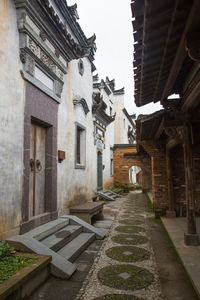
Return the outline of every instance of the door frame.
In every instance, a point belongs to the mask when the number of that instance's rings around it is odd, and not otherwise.
[[[58,214],[57,209],[57,129],[58,107],[58,103],[31,84],[26,82],[25,110],[24,113],[24,180],[23,185],[22,208],[22,215],[21,220],[20,233],[24,233],[34,228],[57,218]],[[44,127],[47,129],[46,138],[46,143],[45,156],[46,160],[45,183],[46,181],[45,190],[45,213],[29,219],[29,183],[30,161],[30,130],[32,122]]]
[[[97,190],[102,190],[103,188],[103,154],[101,150],[97,149]],[[99,177],[99,153],[100,153],[102,160],[101,172],[102,182],[102,186],[99,186],[98,183],[99,179],[98,181]]]

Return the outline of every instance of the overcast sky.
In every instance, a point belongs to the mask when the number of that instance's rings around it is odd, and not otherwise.
[[[131,18],[130,0],[67,0],[68,5],[72,5],[76,2],[78,6],[79,23],[87,37],[92,36],[95,32],[97,39],[96,38],[97,50],[95,57],[95,65],[97,69],[94,74],[98,73],[101,80],[107,76],[111,79],[115,78],[116,88],[117,89],[125,86],[125,106],[129,113],[146,114],[151,113],[162,108],[159,104],[154,104],[146,105],[140,108],[135,107],[134,98],[133,64],[132,66],[133,56],[133,32]]]

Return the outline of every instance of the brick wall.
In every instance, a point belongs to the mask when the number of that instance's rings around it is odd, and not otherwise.
[[[177,146],[171,150],[171,155],[172,175],[173,181],[174,201],[174,205],[177,217],[178,216],[186,216],[186,205],[185,184],[185,172],[184,161],[183,146],[179,145]]]
[[[131,146],[116,145],[114,148],[114,184],[128,185],[129,183],[129,168],[132,166],[138,166],[142,169],[142,173],[141,184],[143,189],[146,190],[150,190],[151,188],[151,161],[149,157],[147,155],[143,154],[136,154],[137,152],[136,146]],[[134,156],[132,155],[135,154]]]
[[[164,152],[162,149],[158,149],[153,141],[149,140],[151,141],[138,141],[138,142],[151,157],[151,161],[152,181],[152,194],[154,209],[156,214],[161,215],[165,214],[165,213],[168,208],[168,193],[167,180],[166,161],[166,157]]]

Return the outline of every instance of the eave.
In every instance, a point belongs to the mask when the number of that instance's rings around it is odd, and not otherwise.
[[[187,52],[185,46],[186,34],[195,26],[199,27],[199,17],[200,5],[198,0],[191,1],[183,0],[170,1],[172,0],[160,1],[135,0],[131,5],[133,18],[134,37],[135,41],[134,52],[134,67],[135,89],[135,102],[137,106],[141,106],[151,102],[163,101],[177,89],[176,81],[181,72],[187,74],[185,69],[181,69],[187,56]]]

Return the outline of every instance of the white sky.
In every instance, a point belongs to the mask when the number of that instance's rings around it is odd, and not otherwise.
[[[98,73],[100,79],[105,79],[106,75],[111,79],[115,78],[116,89],[125,87],[125,106],[129,113],[144,114],[148,114],[153,112],[162,108],[158,103],[146,105],[142,107],[137,108],[134,102],[134,91],[133,68],[132,62],[133,60],[133,32],[131,18],[130,0],[67,0],[67,5],[72,5],[76,2],[78,6],[79,23],[87,37],[92,36],[95,32],[97,39],[96,38],[97,50],[94,63],[97,69],[94,74]]]

